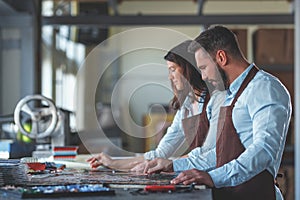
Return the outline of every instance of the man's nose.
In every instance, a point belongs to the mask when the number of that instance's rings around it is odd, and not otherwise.
[[[208,80],[207,79],[207,75],[206,77],[205,73],[201,73],[201,76],[204,81]]]

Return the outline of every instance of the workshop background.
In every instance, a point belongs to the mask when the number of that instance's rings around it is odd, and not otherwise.
[[[195,0],[24,0],[0,0],[0,119],[0,139],[1,143],[0,152],[1,158],[7,156],[3,147],[4,142],[12,144],[18,142],[13,152],[9,152],[8,157],[19,157],[35,149],[31,140],[27,141],[15,129],[13,116],[17,103],[27,95],[40,94],[53,100],[57,108],[61,109],[65,115],[66,119],[64,130],[66,145],[79,145],[78,153],[82,153],[106,151],[112,155],[116,153],[114,149],[110,150],[102,138],[89,140],[84,145],[78,135],[76,116],[76,86],[77,73],[87,57],[97,45],[115,35],[134,28],[147,27],[167,28],[183,34],[194,39],[204,28],[211,24],[224,24],[233,30],[237,35],[244,53],[249,61],[253,61],[261,68],[278,77],[285,85],[291,94],[293,106],[296,94],[295,65],[296,56],[295,33],[296,22],[295,11],[296,0]],[[122,56],[112,62],[98,82],[97,89],[93,97],[83,91],[82,96],[77,104],[81,104],[84,114],[95,108],[99,123],[94,123],[92,115],[84,115],[81,126],[91,132],[95,131],[100,123],[108,138],[117,146],[130,152],[141,153],[149,150],[156,146],[173,117],[173,113],[168,110],[168,104],[172,96],[167,75],[167,67],[154,68],[157,70],[137,70],[132,73],[128,73],[137,66],[152,63],[165,65],[163,58],[166,52],[153,49],[146,49],[142,51],[134,51]],[[294,157],[295,141],[294,112],[292,117],[287,139],[281,170],[283,177],[278,179],[286,199],[295,199],[295,190],[294,171],[295,161]],[[117,82],[120,86],[117,98],[120,103],[119,116],[127,129],[140,137],[135,137],[123,132],[113,120],[111,104],[112,93]],[[118,55],[122,46],[126,45],[127,41],[120,39],[116,43],[103,45],[98,53],[105,56]],[[128,102],[126,88],[135,86],[146,81],[155,81],[156,84],[149,84],[135,90]],[[95,103],[94,107],[85,106],[85,97],[94,98]],[[161,125],[161,121],[166,119],[159,106],[156,110],[156,105],[162,105],[167,113],[167,124]],[[152,124],[143,130],[131,125],[131,120],[141,127]],[[95,66],[100,65],[101,61],[96,59],[90,61]],[[160,132],[154,137],[146,137],[154,131]],[[85,83],[88,87],[90,79],[86,79]],[[152,119],[148,118],[151,111]],[[129,112],[123,112],[129,107]],[[85,149],[87,143],[90,149]],[[168,41],[158,41],[163,43]]]

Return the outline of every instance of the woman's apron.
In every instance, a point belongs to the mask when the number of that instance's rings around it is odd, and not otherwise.
[[[206,108],[210,97],[209,93],[207,91],[205,98],[202,111],[201,113],[187,118],[188,112],[186,109],[185,117],[182,121],[182,124],[186,140],[189,145],[189,151],[197,147],[201,147],[206,138],[209,128],[209,123],[206,112]]]
[[[233,124],[232,117],[232,111],[235,104],[237,100],[244,90],[250,81],[251,81],[258,71],[258,69],[254,66],[249,73],[243,82],[230,106],[222,107],[221,106],[218,124],[218,131],[216,149],[217,163],[217,167],[219,167],[239,157],[239,156],[245,149],[239,138],[235,128]],[[215,200],[223,199],[238,200],[272,200],[276,199],[275,194],[274,177],[266,170],[263,171],[246,182],[237,186],[232,187],[214,188],[213,191],[213,196]]]

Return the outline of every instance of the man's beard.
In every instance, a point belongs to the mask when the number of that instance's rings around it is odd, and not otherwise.
[[[220,89],[219,87],[218,89],[222,91],[223,90],[227,90],[229,86],[228,78],[225,71],[216,63],[216,65],[222,80],[222,83],[219,84]]]
[[[207,87],[210,92],[213,92],[215,90],[223,91],[227,89],[228,89],[229,84],[228,83],[228,79],[225,71],[216,63],[215,63],[219,73],[218,72],[218,77],[217,75],[216,79],[221,81],[216,81],[217,85],[215,85],[208,81],[206,83]]]

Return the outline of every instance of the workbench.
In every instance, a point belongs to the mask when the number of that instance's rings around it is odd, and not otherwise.
[[[83,200],[92,199],[108,199],[112,200],[127,199],[143,199],[147,200],[160,199],[195,199],[212,200],[211,189],[201,185],[194,185],[188,186],[178,185],[175,190],[151,191],[146,191],[144,187],[157,185],[159,186],[170,185],[170,180],[171,180],[178,175],[175,173],[164,173],[148,175],[131,172],[124,172],[103,168],[99,168],[95,170],[90,169],[88,163],[85,162],[87,156],[80,156],[74,161],[65,161],[67,162],[56,161],[61,164],[64,163],[67,167],[60,171],[48,173],[37,173],[29,174],[29,180],[21,186],[15,186],[15,189],[9,189],[2,187],[0,191],[0,199],[6,199],[10,200],[21,199],[45,199],[49,200],[58,198],[67,200],[72,199],[79,199]],[[42,195],[24,196],[24,190],[38,186],[42,188],[60,186],[64,187],[69,185],[90,186],[100,186],[108,189],[113,193],[94,193],[90,195],[82,193],[78,195],[73,193],[62,193],[57,196],[50,195],[48,196]]]
[[[201,190],[188,192],[186,193],[158,193],[140,194],[136,194],[134,193],[134,189],[125,190],[121,189],[115,189],[115,195],[113,196],[100,196],[72,197],[62,197],[58,199],[67,200],[79,199],[82,200],[99,200],[97,199],[106,200],[129,200],[127,199],[138,200],[142,199],[145,200],[180,200],[184,199],[195,200],[193,199],[202,200],[212,200],[211,193],[210,189]],[[0,194],[0,199],[13,200],[21,199],[20,195],[12,194],[7,194],[9,193],[5,194]],[[46,197],[48,198],[37,198],[40,199],[53,200],[57,200],[57,198],[50,198]],[[26,200],[36,200],[36,198],[30,198]]]

